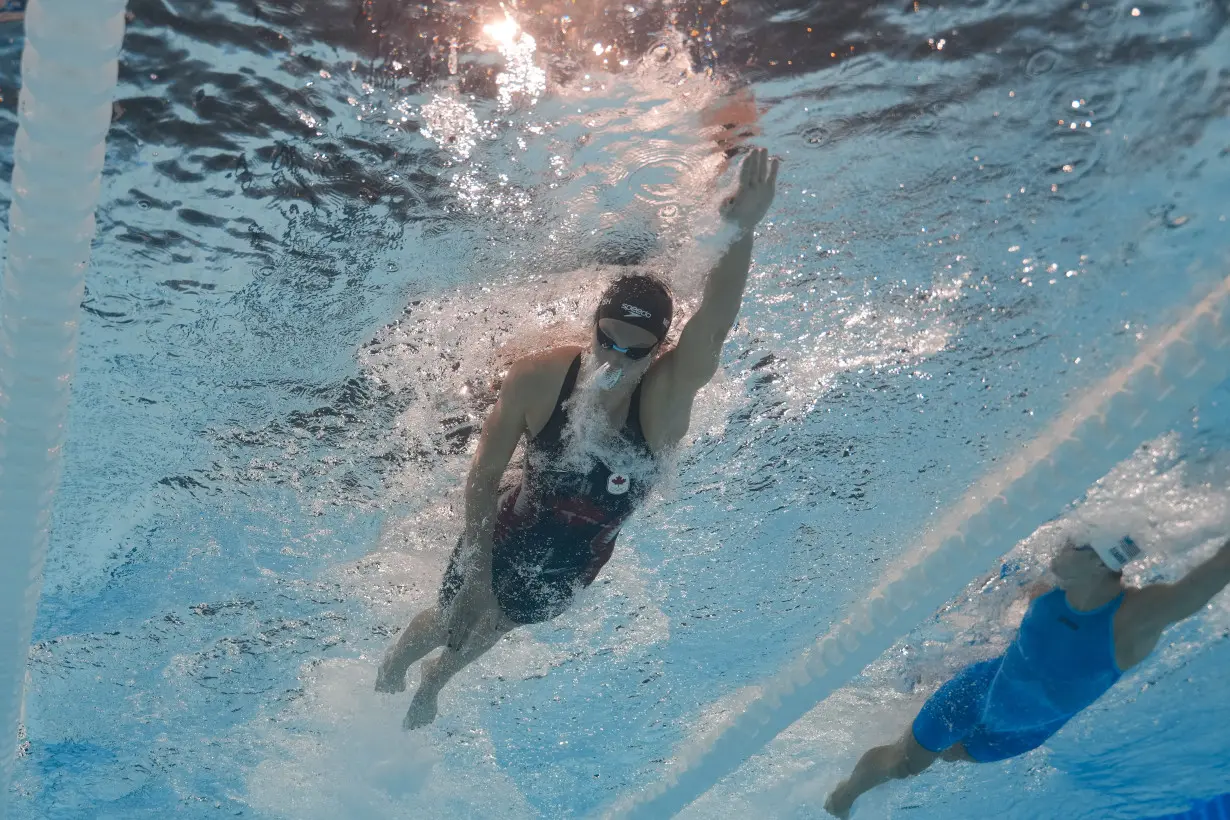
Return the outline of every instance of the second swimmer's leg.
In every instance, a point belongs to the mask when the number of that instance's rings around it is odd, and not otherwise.
[[[824,807],[838,818],[848,818],[856,799],[867,791],[890,780],[915,776],[925,770],[939,757],[949,760],[969,759],[962,741],[976,729],[983,711],[990,685],[998,671],[1002,657],[968,665],[935,692],[926,702],[911,726],[897,742],[869,750],[859,761],[850,777],[837,786]]]
[[[861,757],[850,777],[838,785],[826,802],[825,807],[828,812],[838,818],[848,818],[856,798],[891,779],[900,779],[915,776],[928,768],[940,755],[921,746],[916,739],[911,728],[896,743],[873,748]]]

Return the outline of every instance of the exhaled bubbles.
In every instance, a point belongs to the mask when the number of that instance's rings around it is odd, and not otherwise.
[[[626,440],[610,423],[609,417],[601,403],[602,391],[600,381],[604,369],[591,354],[587,353],[583,358],[576,389],[568,403],[568,421],[563,433],[564,451],[554,469],[560,469],[561,464],[567,469],[589,472],[598,461],[615,472],[633,477],[634,481],[652,482],[657,474],[657,465],[653,458],[643,456],[627,446]]]

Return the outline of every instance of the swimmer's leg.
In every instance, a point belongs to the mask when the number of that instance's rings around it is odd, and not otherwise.
[[[445,684],[455,675],[467,666],[480,658],[518,624],[502,617],[493,630],[481,636],[475,635],[460,649],[453,649],[446,646],[439,656],[423,664],[423,678],[401,725],[405,729],[418,729],[436,720],[436,703]]]
[[[868,791],[892,779],[901,779],[917,775],[927,769],[934,761],[942,756],[946,759],[959,759],[959,753],[953,752],[953,758],[948,750],[942,755],[925,748],[915,739],[912,726],[899,740],[892,744],[872,748],[861,757],[850,777],[839,784],[826,801],[825,808],[829,813],[839,818],[848,818],[855,800]],[[959,743],[951,749],[958,749]]]
[[[417,615],[393,645],[389,647],[379,668],[375,687],[377,692],[394,693],[405,691],[405,675],[411,665],[445,642],[446,631],[443,625],[439,607],[433,606]]]
[[[851,776],[837,787],[827,800],[825,808],[833,815],[842,818],[848,817],[855,800],[864,793],[890,780],[914,776],[925,770],[938,758],[950,761],[974,760],[966,751],[963,741],[978,730],[990,686],[998,672],[1002,657],[968,665],[935,692],[926,702],[911,726],[896,743],[871,749],[860,760]]]

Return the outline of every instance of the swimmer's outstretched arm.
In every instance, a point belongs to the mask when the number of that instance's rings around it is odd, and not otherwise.
[[[1212,557],[1198,566],[1177,582],[1150,585],[1129,594],[1122,607],[1122,618],[1116,624],[1116,644],[1127,644],[1118,652],[1132,663],[1138,662],[1151,652],[1165,629],[1200,612],[1220,592],[1230,583],[1230,540],[1227,540]]]
[[[739,235],[725,251],[707,277],[700,306],[684,328],[674,354],[675,379],[698,390],[710,381],[717,371],[722,347],[740,311],[751,263],[754,227],[763,219],[774,197],[779,160],[770,159],[765,149],[754,149],[745,158],[741,166],[737,191],[723,206],[723,217],[739,229]]]
[[[750,268],[753,242],[753,230],[764,217],[774,198],[779,161],[768,157],[766,149],[754,149],[743,159],[736,192],[723,206],[723,217],[739,229],[739,234],[722,255],[707,277],[700,305],[683,329],[676,347],[664,355],[647,376],[648,423],[646,432],[655,448],[675,444],[686,432],[693,398],[717,373],[722,348],[740,310]]]

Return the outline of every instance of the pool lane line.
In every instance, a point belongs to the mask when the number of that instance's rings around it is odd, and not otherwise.
[[[48,542],[53,502],[59,483],[86,270],[95,233],[95,219],[125,20],[124,0],[33,0],[25,10],[25,30],[6,262],[0,282],[0,820],[7,817],[23,702],[26,665]]]

